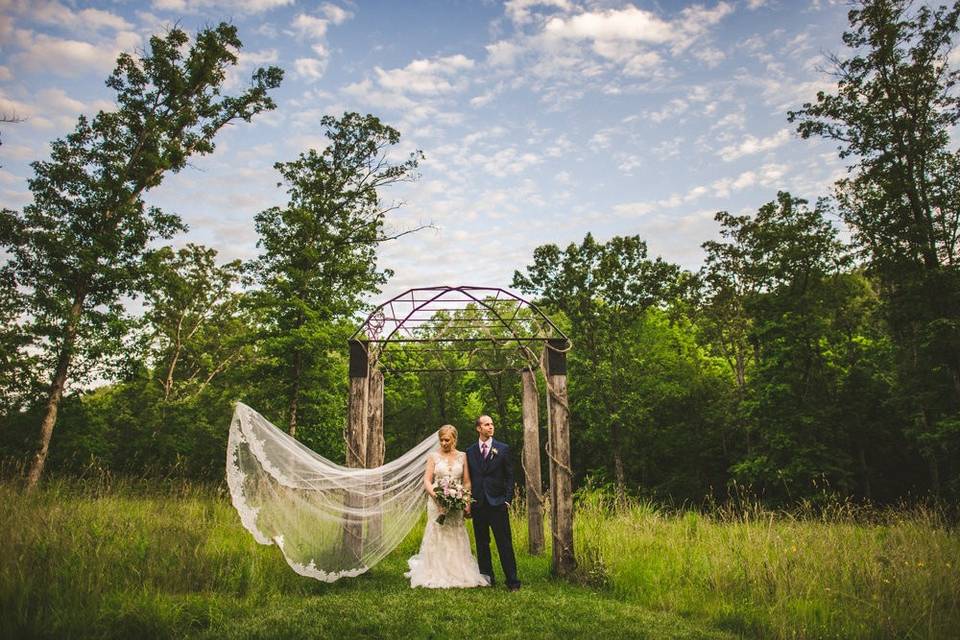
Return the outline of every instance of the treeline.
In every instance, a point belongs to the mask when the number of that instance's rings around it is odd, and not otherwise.
[[[179,217],[147,204],[143,196],[195,156],[213,152],[215,136],[225,125],[244,122],[276,106],[270,94],[282,81],[282,71],[274,67],[254,71],[248,88],[238,95],[224,95],[224,82],[242,47],[234,26],[221,24],[190,37],[178,27],[153,38],[143,55],[122,54],[106,84],[116,92],[117,110],[79,118],[73,133],[53,142],[50,160],[33,162],[32,202],[19,211],[0,211],[0,249],[6,259],[0,271],[0,416],[0,451],[8,459],[22,461],[28,489],[36,485],[49,461],[57,469],[68,471],[99,468],[138,473],[171,473],[210,478],[220,477],[232,401],[243,399],[277,420],[282,427],[319,451],[339,448],[343,403],[340,387],[345,374],[340,353],[353,314],[390,274],[375,264],[378,244],[411,230],[385,231],[385,217],[394,206],[381,200],[380,190],[413,178],[422,155],[418,150],[401,162],[387,157],[401,135],[374,116],[349,113],[320,120],[327,146],[274,165],[288,194],[287,204],[262,211],[254,217],[261,255],[249,263],[218,264],[215,250],[200,246],[153,248],[186,229]],[[131,316],[125,303],[132,298],[143,300],[144,314]]]
[[[951,137],[960,118],[949,54],[960,16],[960,2],[936,9],[896,0],[871,0],[851,10],[846,55],[833,57],[837,89],[787,115],[801,136],[833,140],[851,169],[830,194],[813,204],[782,191],[750,217],[718,212],[719,239],[704,243],[705,264],[695,273],[651,255],[638,235],[539,247],[511,284],[539,304],[570,336],[569,384],[575,480],[665,500],[698,502],[744,489],[778,504],[832,493],[883,502],[934,495],[955,501],[960,495],[960,281],[956,261],[960,211],[960,156]],[[242,399],[325,457],[342,461],[347,379],[346,344],[362,304],[390,276],[375,263],[388,212],[378,190],[414,176],[420,154],[391,165],[384,154],[400,135],[372,116],[347,115],[322,121],[331,146],[278,165],[290,202],[256,215],[261,255],[250,263],[219,264],[213,250],[195,246],[147,250],[148,244],[182,229],[178,218],[146,207],[139,196],[192,154],[212,151],[213,125],[169,126],[146,106],[181,104],[156,93],[189,85],[189,77],[143,79],[143,73],[190,73],[177,40],[154,39],[147,59],[122,58],[109,84],[118,90],[120,111],[79,123],[75,134],[55,143],[52,161],[35,163],[34,202],[21,212],[4,211],[2,245],[9,257],[2,271],[0,387],[3,417],[0,455],[27,462],[28,474],[46,459],[51,411],[57,430],[48,465],[71,474],[92,468],[216,479],[221,476],[231,402]],[[385,419],[388,459],[447,421],[461,427],[461,441],[472,440],[472,420],[480,411],[492,415],[504,440],[521,442],[519,378],[512,372],[454,372],[387,374]],[[279,81],[279,70],[256,73],[262,92],[221,101],[241,117],[273,106],[265,92]],[[130,318],[120,303],[130,294],[143,297],[145,312]],[[195,48],[233,34],[223,26],[195,39]],[[89,392],[81,388],[96,377],[112,381]],[[152,144],[144,159],[120,163]]]

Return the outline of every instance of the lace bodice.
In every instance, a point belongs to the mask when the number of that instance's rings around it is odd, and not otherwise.
[[[465,461],[465,452],[458,452],[456,456],[452,461],[445,459],[443,455],[438,452],[434,452],[434,480],[438,480],[442,478],[448,478],[462,481]]]

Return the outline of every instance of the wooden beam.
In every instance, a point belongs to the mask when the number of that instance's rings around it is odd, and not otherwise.
[[[384,390],[384,374],[378,369],[372,368],[368,380],[368,400],[366,452],[366,468],[375,469],[384,465],[385,445],[383,428]],[[382,518],[378,513],[369,518],[367,537],[374,544],[378,544],[383,532],[383,523]],[[383,481],[381,477],[370,477],[370,487],[376,491],[375,495],[368,501],[367,506],[373,508],[380,506]]]
[[[528,525],[528,548],[531,555],[540,555],[544,548],[543,509],[539,431],[539,401],[534,372],[528,369],[522,372],[522,396],[523,448],[522,466],[524,471],[526,484],[526,502]]]
[[[368,426],[368,361],[366,344],[358,340],[350,340],[350,350],[349,383],[346,466],[353,468],[362,468],[366,466]],[[363,522],[358,520],[352,520],[348,518],[344,525],[344,544],[358,560],[362,558],[363,546]],[[348,491],[345,496],[345,502],[348,509],[363,507],[363,496]]]
[[[569,344],[563,339],[549,341],[547,348],[547,369],[548,407],[550,422],[549,452],[551,485],[552,565],[553,573],[558,576],[569,576],[577,567],[574,553],[572,475],[570,448],[570,416],[568,399],[566,369],[566,350]]]

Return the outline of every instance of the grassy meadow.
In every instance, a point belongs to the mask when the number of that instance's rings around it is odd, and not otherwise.
[[[514,513],[514,533],[523,590],[512,594],[504,588],[442,591],[411,590],[403,576],[407,558],[418,549],[420,526],[385,560],[363,576],[325,585],[290,571],[276,548],[259,546],[242,527],[223,489],[170,481],[161,486],[135,481],[102,478],[75,483],[53,480],[27,498],[11,483],[0,483],[0,525],[4,542],[0,563],[0,638],[446,638],[450,637],[543,638],[588,636],[599,638],[960,638],[960,536],[935,509],[868,511],[844,505],[798,514],[774,513],[755,506],[715,509],[713,513],[667,512],[639,502],[616,505],[602,493],[584,494],[578,504],[575,537],[580,572],[572,582],[551,578],[549,552],[538,558],[526,554],[525,517]]]

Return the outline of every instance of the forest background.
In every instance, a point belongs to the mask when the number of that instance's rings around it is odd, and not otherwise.
[[[667,503],[705,504],[744,490],[775,506],[836,495],[883,504],[931,496],[955,502],[960,495],[960,287],[956,259],[960,204],[957,75],[947,64],[960,17],[960,3],[938,9],[887,0],[866,2],[852,9],[843,49],[832,61],[838,88],[785,115],[802,136],[834,140],[850,173],[814,204],[781,191],[749,217],[717,212],[720,240],[705,242],[706,263],[695,273],[649,255],[642,237],[585,238],[568,246],[543,245],[509,285],[534,301],[570,335],[569,381],[575,487],[601,486]],[[372,115],[349,113],[323,118],[328,145],[277,165],[290,200],[255,215],[262,255],[251,262],[219,263],[214,250],[193,244],[178,250],[163,245],[183,229],[178,217],[145,205],[143,195],[198,154],[212,153],[217,131],[275,107],[269,93],[283,81],[280,68],[259,69],[245,92],[227,97],[220,89],[241,45],[235,28],[220,24],[190,38],[178,28],[154,37],[143,56],[124,54],[107,84],[117,92],[117,111],[79,119],[74,133],[53,143],[51,159],[34,162],[33,203],[0,216],[0,425],[3,471],[35,486],[45,472],[71,476],[103,472],[221,482],[232,402],[243,401],[329,460],[343,460],[348,376],[346,342],[391,274],[377,266],[377,245],[414,229],[387,232],[391,207],[380,197],[393,183],[415,179],[420,153],[398,160],[389,153],[401,134]],[[388,460],[448,421],[458,426],[467,443],[477,413],[491,414],[504,441],[521,442],[519,376],[513,373],[444,372],[387,376],[384,422]],[[142,300],[143,313],[131,314],[130,299]]]

